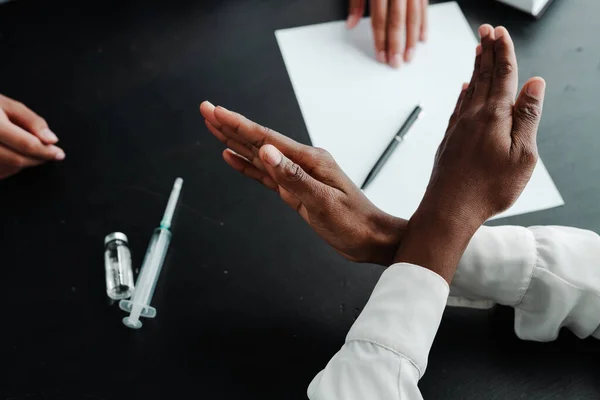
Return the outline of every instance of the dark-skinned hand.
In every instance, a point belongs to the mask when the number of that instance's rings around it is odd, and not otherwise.
[[[222,157],[232,168],[276,191],[284,202],[297,212],[323,239],[346,258],[352,261],[378,263],[388,266],[398,247],[405,221],[386,214],[373,205],[345,174],[327,151],[298,143],[287,137],[253,122],[238,114],[221,107],[214,107],[210,102],[203,102],[199,108],[210,132],[227,146]]]
[[[531,177],[537,161],[536,135],[541,117],[546,82],[540,78],[533,78],[527,81],[517,97],[518,81],[517,62],[513,43],[507,30],[502,27],[494,28],[489,25],[482,25],[479,30],[481,42],[477,49],[474,70],[470,84],[464,86],[444,138],[437,153],[431,178],[422,202],[409,222],[395,262],[407,262],[430,268],[450,282],[461,256],[473,234],[486,220],[510,207],[520,195]]]

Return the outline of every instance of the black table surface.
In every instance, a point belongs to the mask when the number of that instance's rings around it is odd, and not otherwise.
[[[325,244],[272,193],[232,171],[221,161],[222,146],[205,129],[197,107],[204,98],[226,106],[307,144],[310,140],[273,33],[277,29],[345,18],[343,1],[304,0],[218,1],[46,1],[22,0],[0,6],[0,92],[24,102],[48,120],[68,155],[64,162],[32,169],[0,183],[1,358],[0,392],[4,398],[159,399],[185,393],[190,398],[304,399],[308,383],[342,344],[344,336],[364,305],[383,268],[346,262]],[[507,25],[516,43],[522,81],[537,74],[548,81],[547,101],[539,135],[540,153],[565,200],[565,207],[493,222],[497,224],[564,224],[600,231],[599,109],[597,95],[600,91],[599,1],[593,0],[557,0],[539,21],[490,0],[459,1],[474,30],[482,22]],[[430,356],[429,369],[420,384],[425,399],[600,399],[599,343],[563,333],[558,341],[548,344],[521,342],[513,335],[511,309],[499,308],[487,311],[448,309]],[[174,179],[180,175],[186,180],[169,256],[153,301],[159,314],[136,332],[121,325],[122,311],[106,301],[103,259],[103,237],[111,231],[128,233],[135,264],[139,266],[153,228],[158,224]]]

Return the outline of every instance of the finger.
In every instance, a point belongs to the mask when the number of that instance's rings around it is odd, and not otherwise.
[[[12,100],[5,105],[4,110],[7,116],[11,122],[39,138],[44,144],[54,144],[58,142],[58,138],[48,127],[48,125],[45,120],[23,104]]]
[[[266,171],[262,162],[258,156],[258,150],[254,151],[253,149],[249,149],[248,146],[238,142],[226,136],[220,131],[213,126],[205,119],[205,123],[210,132],[229,149],[238,155],[246,159],[258,169],[262,171]]]
[[[359,22],[362,16],[364,15],[366,0],[349,0],[349,9],[347,23],[347,27],[350,29],[354,28]]]
[[[492,26],[484,23],[479,29],[479,33],[481,37],[482,52],[481,59],[481,63],[478,78],[476,82],[475,92],[473,98],[480,104],[487,100],[490,91],[494,69],[495,51],[494,52],[495,43],[494,30]]]
[[[388,21],[387,26],[387,59],[390,66],[397,68],[401,66],[404,55],[404,49],[403,32],[405,28],[406,18],[406,0],[390,0]]]
[[[514,105],[518,87],[518,72],[517,61],[513,42],[507,30],[503,27],[497,27],[495,30],[495,63],[493,79],[490,94],[490,99],[497,104],[505,104],[511,107]]]
[[[269,174],[275,182],[300,200],[304,204],[308,207],[322,202],[323,194],[326,193],[327,187],[313,178],[298,165],[286,157],[275,147],[271,145],[266,145],[260,148],[260,156]]]
[[[479,75],[480,67],[481,63],[482,47],[479,43],[476,48],[476,53],[473,73],[468,87],[463,100],[461,104],[460,114],[464,113],[469,107],[472,99],[474,95]]]
[[[421,19],[421,0],[408,0],[406,16],[406,50],[404,54],[404,58],[406,62],[410,62],[413,59],[416,45],[420,35]]]
[[[0,141],[6,146],[11,148],[16,152],[28,157],[47,161],[51,160],[55,160],[59,161],[65,159],[65,154],[63,150],[54,145],[47,145],[41,142],[37,137],[8,121],[0,121]]]
[[[297,162],[301,162],[302,151],[310,147],[299,143],[269,128],[260,125],[246,118],[240,114],[230,111],[220,106],[215,108],[214,114],[217,120],[222,126],[221,132],[225,135],[239,142],[252,145],[254,148],[259,149],[266,144],[271,144],[275,146],[288,156]]]
[[[546,86],[545,82],[542,78],[536,77],[526,82],[518,98],[514,107],[512,132],[513,142],[517,141],[535,146],[538,127],[541,119]]]
[[[7,175],[3,176],[6,177],[12,175],[20,171],[21,169],[36,166],[44,163],[44,161],[42,160],[27,157],[21,154],[6,146],[0,144],[0,171]]]
[[[270,189],[277,191],[278,185],[266,172],[260,170],[244,158],[240,156],[230,149],[226,149],[223,153],[223,157],[227,164],[231,166],[232,168],[246,176],[259,182]]]
[[[215,106],[211,103],[209,101],[205,101],[201,103],[200,108],[200,112],[205,119],[209,121],[212,126],[220,130],[221,126],[221,125],[214,115]]]
[[[420,35],[420,39],[418,39],[422,42],[426,42],[427,40],[428,26],[428,0],[421,0],[421,20]]]
[[[220,130],[216,128],[207,120],[205,120],[206,126],[211,133],[220,141],[236,153],[250,160],[254,157],[253,151],[245,145],[238,142],[224,135]]]
[[[234,135],[228,135],[224,132],[227,131],[214,115],[215,107],[212,103],[205,101],[200,104],[200,112],[205,118],[205,123],[207,127],[215,137],[236,152],[251,160],[253,157],[258,155],[258,148],[254,148],[252,144],[238,138]]]
[[[460,95],[459,96],[454,110],[449,122],[449,128],[456,124],[456,123],[460,117],[461,113],[460,112],[462,103],[466,95],[467,90],[469,85],[467,83],[463,83]]]
[[[268,188],[278,192],[282,200],[289,206],[300,213],[303,218],[307,219],[308,215],[300,200],[275,182],[268,173],[261,171],[257,169],[245,159],[230,150],[225,150],[223,153],[223,157],[227,164],[244,175],[256,180]]]
[[[375,48],[377,62],[378,61],[382,63],[387,63],[386,48],[387,16],[388,0],[372,0],[370,3],[371,19]]]
[[[247,158],[259,169],[265,168],[263,160],[258,153],[260,148],[267,144],[273,145],[302,168],[309,174],[323,183],[341,191],[348,190],[353,184],[339,167],[331,155],[324,150],[301,144],[268,128],[262,126],[238,114],[218,106],[213,113],[222,126],[219,131],[226,137],[247,147],[255,154],[254,158],[240,149],[240,154]]]

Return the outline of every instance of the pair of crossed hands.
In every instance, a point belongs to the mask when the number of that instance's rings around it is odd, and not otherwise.
[[[450,282],[462,253],[475,231],[490,217],[507,209],[516,201],[530,179],[537,161],[536,135],[542,112],[545,83],[540,77],[528,80],[518,94],[517,62],[513,43],[506,28],[482,25],[479,30],[481,41],[477,47],[473,73],[470,83],[464,84],[444,137],[437,152],[430,181],[418,209],[408,221],[388,215],[376,207],[344,173],[327,151],[302,144],[222,107],[203,101],[200,110],[209,131],[228,147],[223,153],[224,160],[233,168],[278,193],[282,200],[298,213],[328,244],[350,261],[375,263],[387,266],[397,262],[408,262],[430,268]]]

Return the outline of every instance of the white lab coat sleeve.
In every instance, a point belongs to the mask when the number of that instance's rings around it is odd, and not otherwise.
[[[460,262],[451,287],[451,295],[476,300],[492,300],[500,304],[515,307],[515,332],[522,339],[540,341],[554,341],[562,327],[566,327],[579,337],[584,338],[590,336],[600,338],[600,237],[594,232],[574,228],[555,226],[541,226],[528,228],[512,226],[482,227],[474,236]]]
[[[449,287],[445,280],[431,271],[418,266],[403,263],[391,266],[382,275],[367,304],[347,335],[345,344],[311,383],[308,389],[308,397],[312,400],[412,400],[423,399],[416,384],[425,371],[429,352],[440,323],[449,292]]]

